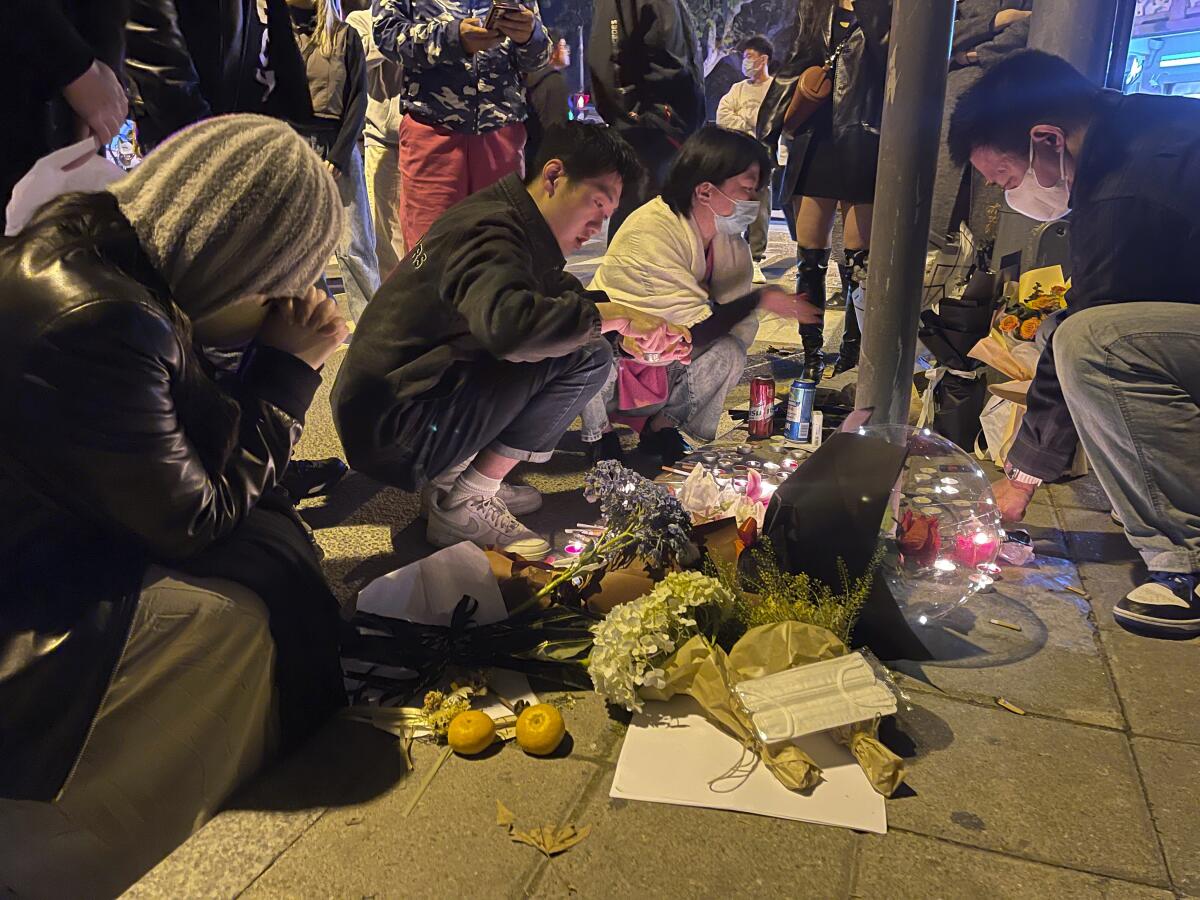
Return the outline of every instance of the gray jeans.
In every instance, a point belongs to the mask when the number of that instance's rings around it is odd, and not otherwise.
[[[768,245],[771,214],[773,202],[771,184],[770,179],[756,197],[760,202],[758,218],[748,227],[747,238],[751,249],[752,257],[756,262],[761,262],[765,257]]]
[[[668,366],[669,393],[666,402],[660,406],[635,411],[639,414],[652,415],[659,412],[690,435],[705,442],[715,439],[727,394],[740,380],[746,361],[747,349],[736,336],[727,335],[706,346],[688,365],[673,363]],[[617,367],[615,361],[604,385],[582,410],[581,439],[585,442],[598,442],[608,426],[610,411],[616,412]]]
[[[1200,448],[1200,304],[1137,301],[1087,309],[1066,318],[1053,334],[1056,369],[1075,427],[1101,484],[1124,526],[1128,538],[1150,570],[1183,573],[1200,572],[1200,488],[1196,465]]]

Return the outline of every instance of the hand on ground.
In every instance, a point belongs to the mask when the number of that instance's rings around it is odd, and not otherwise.
[[[1014,525],[1019,523],[1024,519],[1027,508],[1036,490],[1036,485],[1015,482],[1005,477],[998,480],[992,484],[992,488],[1003,525]]]
[[[494,48],[502,42],[504,35],[496,30],[484,29],[482,22],[477,16],[461,20],[459,34],[461,43],[464,49],[469,55]]]
[[[759,305],[761,309],[782,317],[796,321],[801,324],[819,324],[823,319],[824,312],[808,302],[806,294],[787,293],[781,289],[772,287],[762,289]]]
[[[349,332],[345,321],[338,311],[336,304],[328,294],[315,288],[311,288],[301,297],[275,301],[257,338],[260,343],[292,354],[318,370],[345,340]]]
[[[125,91],[116,75],[105,63],[96,60],[85,72],[65,87],[62,92],[64,98],[75,113],[79,121],[78,135],[81,140],[89,134],[93,135],[103,144],[108,144],[119,132],[128,114],[128,101]]]

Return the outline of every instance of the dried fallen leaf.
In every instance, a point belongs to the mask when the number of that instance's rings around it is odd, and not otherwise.
[[[515,815],[497,799],[497,825],[508,828],[510,840],[535,848],[549,858],[570,849],[583,840],[590,833],[591,825],[578,828],[571,824],[559,826],[547,825],[527,831],[517,831],[515,823]]]
[[[996,699],[997,705],[1009,711],[1022,716],[1026,715],[1026,711],[1001,697]]]
[[[1003,620],[993,618],[988,620],[991,624],[1008,629],[1016,631],[1023,631],[1020,625]]]
[[[497,810],[497,817],[496,822],[497,826],[506,827],[515,824],[515,815],[500,801],[496,800]]]

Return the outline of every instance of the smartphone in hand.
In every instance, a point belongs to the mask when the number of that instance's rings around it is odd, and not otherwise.
[[[499,19],[508,13],[518,13],[522,10],[522,6],[518,3],[500,1],[493,3],[484,21],[483,27],[488,30],[495,30]]]

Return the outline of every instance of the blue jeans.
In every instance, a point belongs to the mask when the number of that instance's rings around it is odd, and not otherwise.
[[[1127,537],[1150,570],[1180,573],[1200,572],[1200,488],[1196,473],[1197,450],[1200,446],[1200,305],[1174,302],[1126,302],[1081,310],[1062,321],[1054,332],[1053,347],[1056,370],[1074,425],[1098,478],[1125,529]]]
[[[344,229],[335,250],[352,319],[357,322],[368,303],[380,286],[380,278],[375,243],[375,236],[363,165],[361,150],[356,146],[352,153],[350,170],[337,176],[339,192],[346,212]]]

